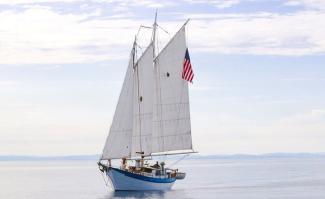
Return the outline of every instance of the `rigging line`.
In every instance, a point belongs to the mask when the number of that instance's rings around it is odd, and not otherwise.
[[[105,182],[105,184],[108,188],[108,180],[105,180],[104,173],[100,171],[102,177],[104,182]]]
[[[158,27],[170,36],[170,33],[159,25],[157,24]]]
[[[153,29],[153,28],[148,26],[140,25],[138,29],[137,34],[135,36],[136,39],[140,37],[140,32],[143,32],[140,30],[147,29]],[[140,49],[142,54],[143,54],[143,46],[142,48],[139,44],[135,45]]]
[[[139,33],[140,33],[141,29],[152,29],[152,27],[141,25],[140,26],[137,32],[136,36],[138,37]]]
[[[159,29],[160,29],[169,36],[169,39],[171,39],[171,36],[169,32],[160,26],[161,25],[156,24]],[[158,38],[157,41],[157,52],[161,52],[159,50],[159,43],[160,45]],[[160,32],[157,32],[157,39],[158,37],[158,33]]]
[[[157,55],[154,59],[154,60],[157,59],[162,51],[164,51],[164,49],[168,47],[171,42],[173,41],[180,31],[182,31],[186,26],[190,19],[188,19],[182,26],[173,36],[162,49],[159,53],[158,55],[157,53]]]
[[[183,156],[178,160],[177,160],[169,165],[166,166],[166,169],[168,167],[172,167],[184,159],[186,159],[184,158],[190,155],[188,154],[186,154]]]

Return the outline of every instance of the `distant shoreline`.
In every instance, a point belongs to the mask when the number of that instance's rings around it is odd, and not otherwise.
[[[323,153],[277,153],[255,154],[240,154],[224,155],[220,154],[216,155],[203,155],[197,154],[189,156],[185,159],[253,159],[276,158],[325,158],[325,152]],[[0,161],[55,161],[87,161],[85,160],[93,161],[97,161],[101,155],[97,154],[93,154],[95,155],[79,155],[57,156],[43,156],[21,155],[0,155]],[[170,157],[174,157],[176,156],[172,156]]]

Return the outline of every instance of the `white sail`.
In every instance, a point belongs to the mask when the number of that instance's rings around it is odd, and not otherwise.
[[[156,59],[154,68],[155,74],[154,78],[155,80],[153,117],[152,147],[151,152],[154,153],[178,150],[191,150],[192,148],[191,128],[190,119],[189,99],[188,88],[188,82],[182,79],[182,74],[183,64],[186,48],[185,27],[182,28],[159,54]]]
[[[134,61],[134,48],[131,54],[129,63],[125,77],[123,85],[116,108],[112,124],[103,150],[102,159],[110,159],[127,157],[131,157],[131,140],[133,125],[133,111],[134,83],[133,69]]]
[[[153,96],[153,88],[154,83],[153,70],[153,44],[151,43],[139,59],[135,65],[134,72],[134,89],[133,122],[132,145],[132,156],[139,156],[138,152],[144,152],[145,156],[151,153],[151,142],[152,130]]]
[[[134,61],[134,46],[131,56],[121,92],[119,98],[112,124],[103,150],[102,159],[127,158],[139,156],[141,152],[146,156],[156,153],[167,152],[178,150],[192,150],[192,145],[189,102],[188,82],[182,79],[183,62],[186,50],[185,24],[153,61],[154,42],[151,43],[135,64]]]

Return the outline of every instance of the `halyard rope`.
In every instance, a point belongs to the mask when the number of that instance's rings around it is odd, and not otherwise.
[[[170,167],[171,167],[175,165],[186,157],[190,155],[188,154],[186,154],[183,156],[178,160],[167,166]]]

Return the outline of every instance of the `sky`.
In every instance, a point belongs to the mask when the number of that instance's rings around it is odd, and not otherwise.
[[[231,154],[246,153],[253,154],[283,152],[325,152],[325,19],[325,1],[321,0],[181,0],[177,1],[135,0],[0,0],[0,155],[52,155],[97,154],[101,153],[112,119],[126,69],[133,40],[138,31],[140,25],[152,26],[154,18],[155,10],[158,9],[158,37],[160,50],[187,19],[191,19],[187,27],[187,42],[195,75],[194,83],[190,85],[190,96],[192,131],[194,149],[202,154]],[[151,33],[151,29],[144,29],[139,32],[139,45],[145,49]]]

